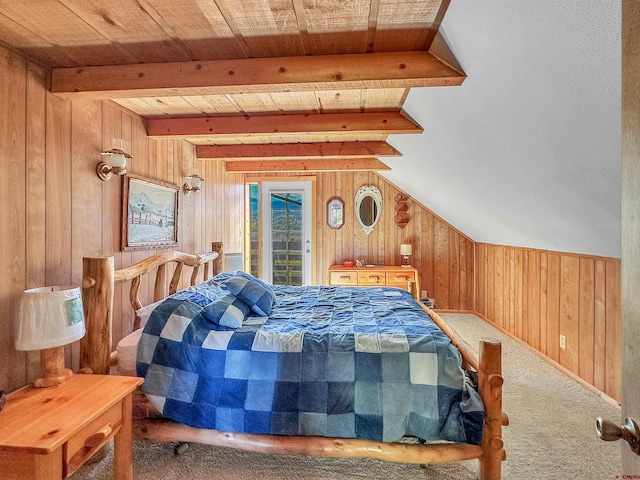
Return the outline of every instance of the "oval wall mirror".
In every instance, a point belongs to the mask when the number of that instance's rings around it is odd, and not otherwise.
[[[367,185],[360,187],[355,196],[355,212],[358,221],[367,235],[371,232],[379,220],[382,212],[382,196],[378,188],[372,185]]]

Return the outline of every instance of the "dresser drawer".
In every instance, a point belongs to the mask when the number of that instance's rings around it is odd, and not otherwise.
[[[387,272],[387,284],[390,286],[397,286],[402,288],[407,289],[409,280],[415,282],[416,279],[415,272],[411,271],[404,272],[400,271],[401,272]]]
[[[347,271],[343,272],[339,271],[331,271],[330,274],[330,285],[358,285],[358,277],[357,272],[353,271]]]
[[[69,475],[74,472],[81,466],[111,438],[118,432],[122,425],[122,403],[117,403],[104,413],[90,423],[71,438],[67,442],[63,457],[65,475]]]
[[[358,285],[372,286],[373,285],[386,285],[386,273],[383,271],[379,271],[373,270],[365,269],[358,272]]]
[[[353,285],[364,286],[389,286],[406,290],[411,292],[414,296],[418,295],[419,290],[419,276],[417,271],[414,267],[391,266],[385,266],[377,265],[373,267],[346,267],[343,265],[334,265],[329,267],[327,277],[329,285],[336,285],[349,286]],[[409,282],[413,282],[413,288],[409,290]]]

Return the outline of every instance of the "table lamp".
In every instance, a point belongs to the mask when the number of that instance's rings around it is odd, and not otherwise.
[[[65,366],[64,346],[80,339],[85,335],[84,315],[80,288],[69,286],[55,286],[30,289],[23,292],[15,321],[15,349],[23,351],[41,350],[41,356],[42,376],[33,381],[34,387],[51,387],[61,383],[72,376],[72,371]]]
[[[403,258],[403,262],[402,266],[405,267],[410,267],[408,260],[409,256],[411,256],[412,252],[412,245],[410,244],[401,244],[400,249],[400,253]]]

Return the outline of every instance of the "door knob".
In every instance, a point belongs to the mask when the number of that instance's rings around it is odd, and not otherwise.
[[[624,424],[620,426],[616,425],[614,422],[598,417],[596,421],[596,431],[599,437],[605,441],[615,441],[622,439],[628,442],[632,451],[638,455],[640,455],[640,429],[637,423],[633,418],[627,417],[624,420]]]

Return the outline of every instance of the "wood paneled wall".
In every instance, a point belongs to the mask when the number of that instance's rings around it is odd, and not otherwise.
[[[18,352],[14,349],[13,320],[18,299],[24,289],[48,285],[80,285],[83,256],[114,255],[116,268],[130,265],[156,251],[120,252],[122,182],[117,178],[107,182],[100,181],[95,172],[101,151],[112,148],[114,139],[124,139],[124,148],[134,156],[128,167],[129,172],[172,184],[182,185],[182,178],[197,168],[205,180],[201,194],[179,197],[179,249],[190,252],[201,252],[210,249],[211,241],[223,241],[228,248],[242,250],[241,234],[238,230],[244,211],[242,175],[227,175],[220,165],[197,164],[194,146],[179,140],[155,140],[147,137],[144,123],[140,118],[109,102],[95,101],[67,101],[48,93],[46,72],[17,55],[0,48],[0,156],[0,212],[4,225],[0,231],[0,330],[0,390],[12,391],[31,381],[39,369],[39,352]],[[116,289],[115,304],[119,306],[114,314],[114,343],[131,331],[133,317],[128,304],[128,286]],[[78,361],[78,346],[67,347],[67,364],[75,368]],[[146,301],[152,298],[153,285],[143,285],[141,296]]]
[[[476,312],[522,340],[588,383],[615,399],[620,399],[621,392],[620,319],[620,259],[570,254],[496,245],[476,244]],[[566,348],[560,349],[560,334],[566,337]]]
[[[460,311],[472,311],[473,307],[474,251],[472,241],[424,207],[412,199],[408,200],[410,222],[402,229],[395,224],[395,196],[402,191],[376,173],[366,172],[324,172],[312,174],[316,179],[316,228],[315,263],[316,281],[320,284],[326,283],[326,273],[329,266],[348,260],[363,259],[367,263],[393,265],[399,265],[402,260],[400,253],[400,243],[409,243],[413,245],[413,254],[409,261],[420,273],[421,289],[427,291],[428,296],[435,299],[437,308]],[[383,215],[371,233],[366,235],[355,218],[355,194],[361,185],[376,185],[383,195]],[[327,203],[333,197],[339,197],[345,202],[345,225],[336,231],[327,225]],[[247,182],[257,181],[266,177],[256,174],[246,175]]]

